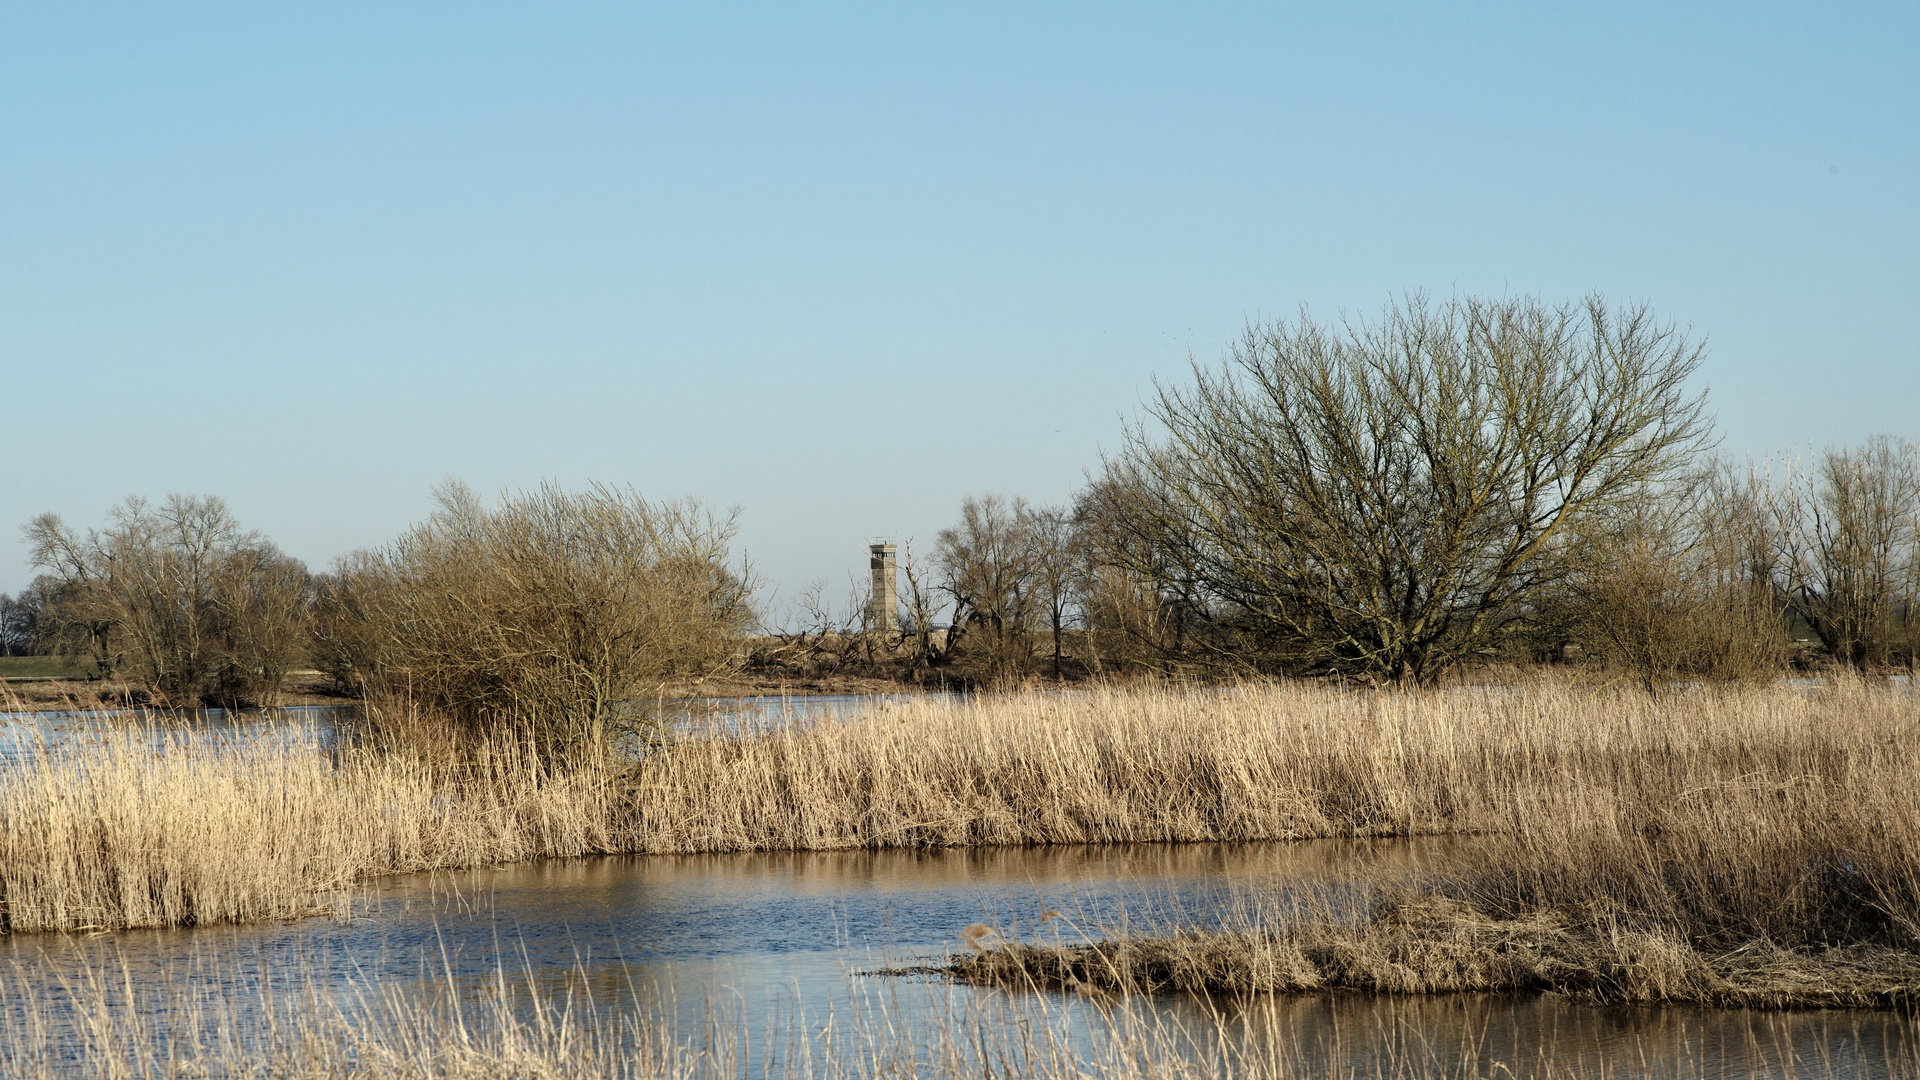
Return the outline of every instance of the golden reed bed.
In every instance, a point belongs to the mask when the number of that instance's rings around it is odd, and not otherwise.
[[[1800,952],[1836,947],[1920,951],[1920,701],[1902,687],[1843,680],[1811,693],[1790,687],[1711,689],[1662,695],[1538,684],[1509,688],[1357,693],[1303,685],[1248,685],[1213,691],[1110,688],[1082,694],[1020,694],[876,706],[856,716],[741,734],[720,729],[672,738],[634,765],[552,778],[502,764],[448,771],[400,754],[355,752],[334,760],[308,747],[268,742],[225,751],[178,742],[155,754],[148,732],[132,731],[32,757],[0,781],[0,920],[12,933],[274,919],[339,907],[353,883],[373,875],[552,856],[949,845],[1227,841],[1477,832],[1498,838],[1473,868],[1435,884],[1434,898],[1463,905],[1480,924],[1549,917],[1672,937],[1717,956],[1758,942]],[[1375,980],[1374,989],[1446,988],[1448,980]]]

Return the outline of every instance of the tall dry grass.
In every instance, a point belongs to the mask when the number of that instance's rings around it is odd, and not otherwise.
[[[1855,856],[1910,874],[1920,836],[1908,777],[1920,774],[1920,701],[1901,689],[1845,680],[1811,695],[1789,687],[1712,689],[1653,698],[1637,691],[1562,686],[1358,693],[1296,685],[1252,685],[1219,692],[1102,689],[1079,695],[1030,694],[975,698],[960,705],[883,703],[848,720],[674,739],[629,774],[623,803],[648,851],[695,851],[944,845],[1223,841],[1512,831],[1524,823],[1546,863],[1512,886],[1546,894],[1554,852],[1613,818],[1593,844],[1666,835],[1664,851],[1695,837],[1715,875],[1750,875],[1740,886],[1771,894],[1784,886],[1759,870],[1714,862],[1712,842],[1744,815],[1766,836],[1783,827],[1805,840],[1855,838],[1865,845]],[[1884,886],[1911,891],[1895,874]]]
[[[154,754],[143,736],[108,737],[0,772],[0,917],[15,932],[280,918],[337,905],[352,881],[382,873],[569,855],[957,845],[1222,841],[1477,832],[1498,837],[1490,853],[1437,888],[1482,923],[1503,925],[1553,914],[1587,933],[1648,934],[1717,956],[1756,942],[1802,952],[1838,946],[1920,951],[1920,706],[1904,688],[1842,680],[1809,694],[1786,686],[1663,694],[1558,686],[1364,693],[1295,685],[1251,685],[1213,692],[1137,688],[880,704],[849,718],[675,732],[628,766],[555,775],[505,754],[451,771],[396,753],[345,752],[336,761],[308,746],[275,741],[228,749],[176,742]]]
[[[409,758],[350,752],[337,759],[307,740],[266,738],[234,744],[210,744],[185,734],[132,727],[67,747],[32,751],[12,765],[0,764],[0,932],[73,931],[257,921],[343,911],[353,882],[375,875],[617,850],[603,776],[538,777],[502,764],[482,775],[449,776]]]
[[[1293,991],[1341,988],[1397,993],[1546,989],[1594,1000],[1780,1007],[1911,1007],[1920,1003],[1920,758],[1920,702],[1905,688],[1853,680],[1805,694],[1789,689],[1707,691],[1650,697],[1532,691],[1464,707],[1411,696],[1378,699],[1401,715],[1381,725],[1372,778],[1383,789],[1429,800],[1422,809],[1392,814],[1415,829],[1446,820],[1487,833],[1473,859],[1414,887],[1382,892],[1372,917],[1357,924],[1326,911],[1283,911],[1222,933],[1167,926],[1162,933],[1051,947],[1010,945],[957,959],[953,972],[978,981],[1112,990]]]

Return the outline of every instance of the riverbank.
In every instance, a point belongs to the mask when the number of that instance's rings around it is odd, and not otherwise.
[[[18,675],[0,679],[0,711],[12,712],[81,711],[106,711],[148,707],[149,697],[141,687],[126,681],[77,677],[62,670],[70,665],[47,664],[47,669],[60,673],[45,675]],[[327,678],[318,671],[292,672],[274,701],[276,707],[342,706],[357,700],[338,693]],[[24,658],[53,661],[61,658]]]
[[[681,681],[660,689],[658,697],[667,702],[751,697],[894,696],[942,690],[939,680],[924,684],[896,679],[847,674],[798,677],[734,673]],[[39,667],[57,674],[35,674],[0,677],[0,711],[94,711],[138,708],[147,703],[145,692],[130,682],[79,677],[59,658],[24,658],[49,661]],[[291,673],[275,700],[276,707],[358,706],[360,698],[338,692],[329,678],[316,670]],[[969,680],[953,680],[951,689],[962,690],[973,685]],[[38,670],[26,665],[14,665],[17,670]]]

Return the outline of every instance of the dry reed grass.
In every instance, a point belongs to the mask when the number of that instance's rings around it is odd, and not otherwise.
[[[1163,933],[1057,947],[1011,944],[956,959],[953,973],[976,981],[1128,991],[1171,989],[1214,992],[1346,988],[1388,993],[1545,989],[1599,1001],[1676,1002],[1768,1008],[1912,1006],[1920,1001],[1920,707],[1903,689],[1846,680],[1805,696],[1789,689],[1706,691],[1657,699],[1525,692],[1459,726],[1428,732],[1427,757],[1381,754],[1376,762],[1437,800],[1451,793],[1459,820],[1487,833],[1473,860],[1419,885],[1382,891],[1373,915],[1358,925],[1326,912],[1278,912],[1224,933],[1169,927]],[[1531,711],[1537,719],[1524,731],[1501,724]],[[1433,717],[1434,703],[1388,697]],[[1400,739],[1413,712],[1387,729]]]
[[[1472,914],[1457,933],[1510,942],[1528,920],[1561,919],[1576,944],[1614,934],[1682,944],[1707,960],[1674,963],[1727,978],[1720,960],[1743,948],[1779,947],[1802,959],[1832,948],[1920,951],[1920,708],[1905,689],[1844,680],[1808,694],[1786,686],[1663,694],[1559,686],[1364,693],[1294,685],[1251,685],[1214,692],[1106,688],[1079,695],[1024,694],[878,705],[846,719],[676,732],[628,767],[553,776],[503,755],[449,772],[401,754],[344,753],[336,763],[308,746],[269,741],[236,750],[175,743],[159,754],[132,734],[35,756],[0,779],[0,914],[15,932],[282,918],[338,903],[350,882],[380,873],[598,853],[840,849],[862,847],[1252,840],[1477,832],[1499,836],[1491,852],[1438,888]],[[1699,976],[1677,991],[1606,991],[1632,1000],[1748,1000]],[[1812,1001],[1775,988],[1756,993],[1754,1003]],[[1453,986],[1444,978],[1407,981],[1402,988]]]
[[[194,741],[182,733],[130,727],[58,749],[39,748],[0,770],[0,931],[86,931],[280,919],[345,910],[351,884],[366,877],[426,869],[488,865],[534,857],[604,853],[618,848],[608,831],[606,785],[600,776],[537,777],[498,767],[482,778],[446,776],[410,758],[349,752],[336,760],[307,740],[269,738],[223,745]]]
[[[1718,689],[1653,697],[1629,690],[1553,686],[1359,693],[1296,685],[1253,685],[1217,692],[1100,689],[1084,694],[982,696],[957,705],[923,702],[881,704],[845,721],[779,726],[765,733],[715,733],[674,739],[629,774],[622,803],[649,852],[957,845],[1232,841],[1510,831],[1524,820],[1545,861],[1511,888],[1545,895],[1556,887],[1548,873],[1574,833],[1586,837],[1601,821],[1644,812],[1645,821],[1616,821],[1623,838],[1666,830],[1669,849],[1700,830],[1701,857],[1715,854],[1712,837],[1732,826],[1853,834],[1891,869],[1920,866],[1920,831],[1906,778],[1920,774],[1920,703],[1901,689],[1844,681],[1811,695],[1786,687]],[[1749,875],[1742,885],[1777,894],[1781,884],[1757,868],[1708,862],[1716,875]]]
[[[1085,996],[1168,992],[1232,995],[1350,991],[1395,995],[1482,992],[1547,991],[1592,1004],[1682,1004],[1751,1009],[1911,1008],[1920,1003],[1920,953],[1878,944],[1795,950],[1761,938],[1722,952],[1703,948],[1677,928],[1654,928],[1614,911],[1548,909],[1520,919],[1495,920],[1473,905],[1431,896],[1391,901],[1361,925],[1328,919],[1295,922],[1281,929],[1146,932],[1068,945],[985,940],[941,969],[965,982],[1019,989],[1063,989]]]

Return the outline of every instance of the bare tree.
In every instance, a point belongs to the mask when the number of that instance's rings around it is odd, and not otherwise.
[[[1858,448],[1825,451],[1810,465],[1798,457],[1747,463],[1743,470],[1724,466],[1715,479],[1716,497],[1751,577],[1770,582],[1778,606],[1803,620],[1832,658],[1851,667],[1912,663],[1920,656],[1920,444],[1877,435]]]
[[[18,656],[33,655],[40,646],[40,615],[43,603],[43,593],[37,584],[24,589],[15,597],[0,592],[0,656]]]
[[[1783,615],[1770,579],[1750,564],[1739,507],[1727,507],[1725,489],[1704,477],[1693,483],[1648,490],[1584,516],[1571,526],[1568,537],[1570,570],[1564,586],[1570,605],[1563,622],[1587,652],[1608,657],[1653,693],[1683,678],[1727,680],[1772,678],[1781,668],[1786,644]]]
[[[1024,499],[987,495],[963,500],[960,523],[939,533],[936,558],[942,571],[944,588],[954,603],[954,630],[968,623],[984,643],[983,653],[996,674],[1004,676],[1020,674],[1031,655],[1030,633],[1038,613],[1035,599],[1037,570],[1032,541],[1032,513]]]
[[[1135,533],[1128,524],[1136,519],[1138,502],[1152,497],[1152,491],[1125,488],[1110,475],[1089,485],[1076,496],[1073,515],[1077,602],[1082,620],[1083,659],[1089,671],[1098,675],[1108,667],[1168,674],[1187,661],[1189,622],[1197,587],[1166,554],[1178,546],[1152,541]],[[1164,514],[1162,520],[1174,524],[1178,515]]]
[[[226,704],[271,702],[291,661],[304,646],[305,570],[256,533],[244,531],[219,498],[172,495],[157,507],[133,496],[111,511],[109,527],[80,534],[49,513],[25,526],[33,563],[58,583],[47,593],[47,620],[68,649],[88,655],[106,674],[132,674],[156,699],[187,707],[209,698]]]
[[[335,692],[350,696],[365,695],[380,659],[380,628],[367,609],[382,581],[382,569],[377,558],[368,551],[357,551],[336,559],[330,572],[315,576],[310,614],[313,660],[331,682]]]
[[[915,561],[911,538],[904,545],[901,570],[907,582],[907,590],[902,602],[906,614],[905,627],[913,642],[912,671],[917,675],[947,659],[960,634],[959,627],[950,625],[947,631],[936,640],[934,621],[944,604],[939,597],[940,589],[928,567]]]
[[[1062,634],[1070,618],[1078,591],[1080,563],[1073,515],[1064,507],[1042,507],[1028,511],[1026,535],[1030,550],[1034,601],[1040,608],[1050,630],[1052,651],[1051,662],[1053,678],[1057,682],[1062,679]]]
[[[1703,351],[1641,305],[1615,311],[1599,298],[1553,308],[1537,300],[1460,298],[1438,304],[1416,297],[1388,308],[1379,323],[1326,327],[1306,317],[1249,328],[1219,369],[1195,368],[1191,387],[1160,387],[1151,407],[1157,430],[1136,429],[1105,471],[1112,491],[1125,494],[1112,511],[1166,584],[1198,586],[1194,612],[1234,654],[1255,653],[1284,670],[1351,673],[1422,682],[1492,646],[1564,572],[1556,540],[1577,517],[1669,477],[1701,447],[1709,432],[1703,399],[1685,389]]]
[[[207,696],[214,701],[272,706],[279,703],[281,689],[294,662],[309,648],[312,580],[303,563],[264,543],[238,546],[223,559],[211,583],[214,616],[208,628],[214,644]]]
[[[1813,470],[1802,470],[1794,477],[1790,494],[1775,499],[1785,589],[1791,602],[1834,658],[1853,666],[1888,664],[1902,651],[1911,660],[1917,611],[1916,577],[1920,577],[1920,444],[1879,436],[1856,449],[1825,451]]]

